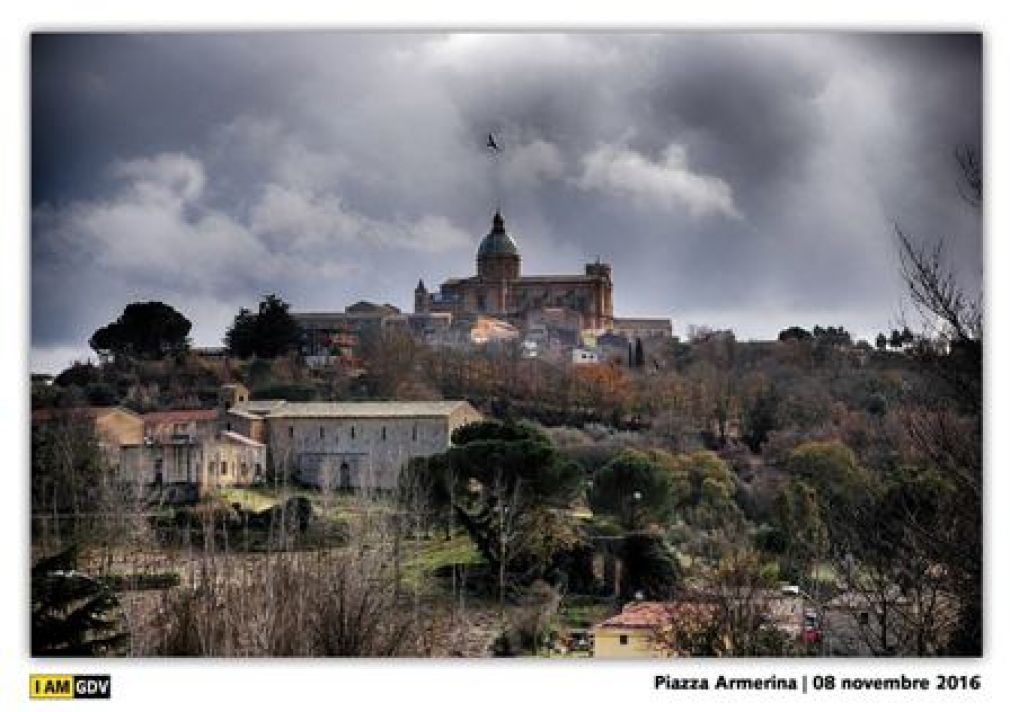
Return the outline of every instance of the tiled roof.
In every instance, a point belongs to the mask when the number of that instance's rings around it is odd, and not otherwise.
[[[558,282],[559,283],[589,283],[597,281],[597,277],[589,275],[524,275],[513,281],[513,284],[520,286],[527,284],[538,284]]]
[[[150,412],[142,415],[145,424],[152,425],[186,422],[205,421],[215,420],[218,416],[218,411],[212,409],[208,410],[205,409],[201,410],[177,410]]]
[[[674,624],[678,621],[688,619],[709,618],[717,608],[712,603],[684,602],[669,603],[659,602],[642,602],[627,604],[621,613],[608,619],[596,626],[604,629],[615,628],[649,629],[669,624]]]
[[[368,418],[411,417],[448,417],[461,407],[470,407],[466,401],[390,401],[292,402],[278,401],[274,407],[262,410],[256,408],[254,402],[244,403],[233,408],[231,412],[242,415],[244,411],[253,411],[269,418]]]
[[[31,415],[32,422],[42,422],[62,418],[98,418],[115,411],[137,418],[142,417],[133,411],[127,408],[119,406],[97,406],[92,407],[52,408],[45,408],[32,410]]]
[[[671,319],[662,317],[614,317],[614,326],[619,328],[639,326],[648,327],[668,327],[672,326]]]

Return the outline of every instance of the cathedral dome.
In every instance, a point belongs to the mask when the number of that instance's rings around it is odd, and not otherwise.
[[[496,212],[493,219],[492,231],[485,236],[481,242],[478,251],[478,258],[487,257],[494,255],[519,255],[518,247],[512,237],[505,232],[503,219],[500,212]]]

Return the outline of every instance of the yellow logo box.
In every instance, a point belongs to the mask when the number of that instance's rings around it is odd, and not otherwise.
[[[30,675],[30,681],[29,694],[31,699],[109,699],[111,695],[111,677],[107,675]]]

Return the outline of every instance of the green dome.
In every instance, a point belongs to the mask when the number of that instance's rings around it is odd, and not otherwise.
[[[492,231],[485,236],[480,244],[478,251],[478,258],[488,256],[505,254],[519,256],[518,248],[513,238],[505,232],[503,219],[500,212],[496,212],[493,219]]]

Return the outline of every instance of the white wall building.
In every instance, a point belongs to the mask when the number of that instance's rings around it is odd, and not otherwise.
[[[446,450],[451,443],[452,432],[461,426],[481,419],[481,415],[466,401],[312,402],[295,403],[283,401],[250,402],[228,412],[227,428],[266,442],[269,454],[269,467],[275,475],[288,476],[302,483],[328,488],[394,489],[401,470],[412,457],[427,456]]]

